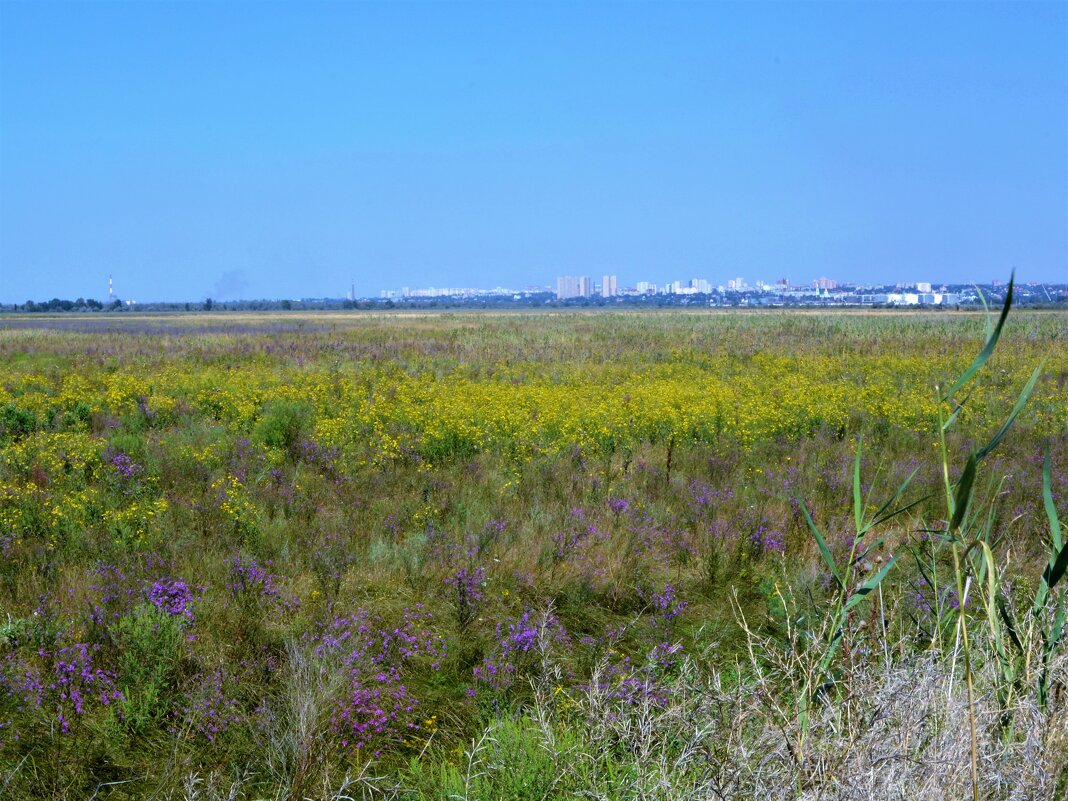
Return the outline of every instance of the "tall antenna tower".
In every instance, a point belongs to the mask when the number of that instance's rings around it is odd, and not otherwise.
[[[114,300],[113,282],[113,278],[112,274],[109,274],[108,283],[108,297],[110,303]]]

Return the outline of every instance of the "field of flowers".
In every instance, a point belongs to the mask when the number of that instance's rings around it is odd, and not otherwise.
[[[1068,783],[1063,592],[1055,580],[1061,524],[1068,512],[1068,316],[1012,312],[990,361],[951,401],[945,391],[983,348],[991,323],[979,314],[574,313],[340,314],[8,317],[0,324],[0,795],[15,798],[337,798],[400,795],[431,798],[773,798],[958,797],[981,776],[983,798],[1042,798]],[[968,455],[995,435],[1030,380],[1034,388],[1009,431],[970,474]],[[891,507],[909,507],[884,523],[879,506],[913,475]],[[974,523],[975,548],[946,544]],[[802,658],[814,643],[829,643],[818,666]],[[865,521],[880,524],[878,541],[864,547]]]

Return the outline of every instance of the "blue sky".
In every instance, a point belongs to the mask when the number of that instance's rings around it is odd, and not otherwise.
[[[105,295],[109,272],[120,296],[144,301],[313,296],[374,295],[383,287],[550,284],[558,274],[619,274],[621,284],[701,277],[807,281],[820,276],[867,281],[990,281],[1017,269],[1019,279],[1068,281],[1068,18],[1065,3],[418,3],[23,3],[0,1],[0,301]]]

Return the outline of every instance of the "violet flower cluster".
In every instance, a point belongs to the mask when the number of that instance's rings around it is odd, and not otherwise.
[[[157,580],[147,589],[148,600],[154,607],[168,615],[182,617],[189,621],[193,620],[192,604],[193,596],[188,584],[180,579],[174,580]]]
[[[534,672],[540,660],[539,655],[541,650],[556,647],[567,647],[571,640],[556,614],[547,612],[540,616],[528,609],[512,622],[497,625],[495,632],[496,648],[494,653],[473,669],[472,674],[475,681],[500,690],[509,689],[519,679]]]
[[[93,648],[88,644],[79,642],[50,651],[42,648],[37,651],[38,664],[25,667],[20,678],[14,682],[7,676],[4,681],[20,696],[23,703],[48,714],[54,714],[61,733],[68,734],[74,720],[86,714],[97,704],[106,706],[123,698],[122,693],[115,687],[113,674],[98,667],[94,661]]]
[[[401,619],[392,625],[362,609],[349,616],[336,617],[310,638],[316,655],[323,663],[324,671],[332,664],[346,675],[346,684],[331,713],[330,722],[343,747],[354,749],[374,748],[376,753],[387,743],[400,741],[405,733],[419,728],[420,724],[415,711],[419,702],[409,690],[406,678],[414,668],[425,663],[432,670],[437,670],[446,654],[445,640],[433,631],[433,615],[420,605],[403,610]]]

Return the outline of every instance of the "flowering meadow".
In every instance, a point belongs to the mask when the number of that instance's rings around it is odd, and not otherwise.
[[[0,797],[88,799],[601,798],[1051,798],[1068,788],[1068,721],[1063,524],[1068,517],[1068,316],[1015,310],[996,329],[994,317],[968,313],[571,313],[102,315],[0,318]]]

